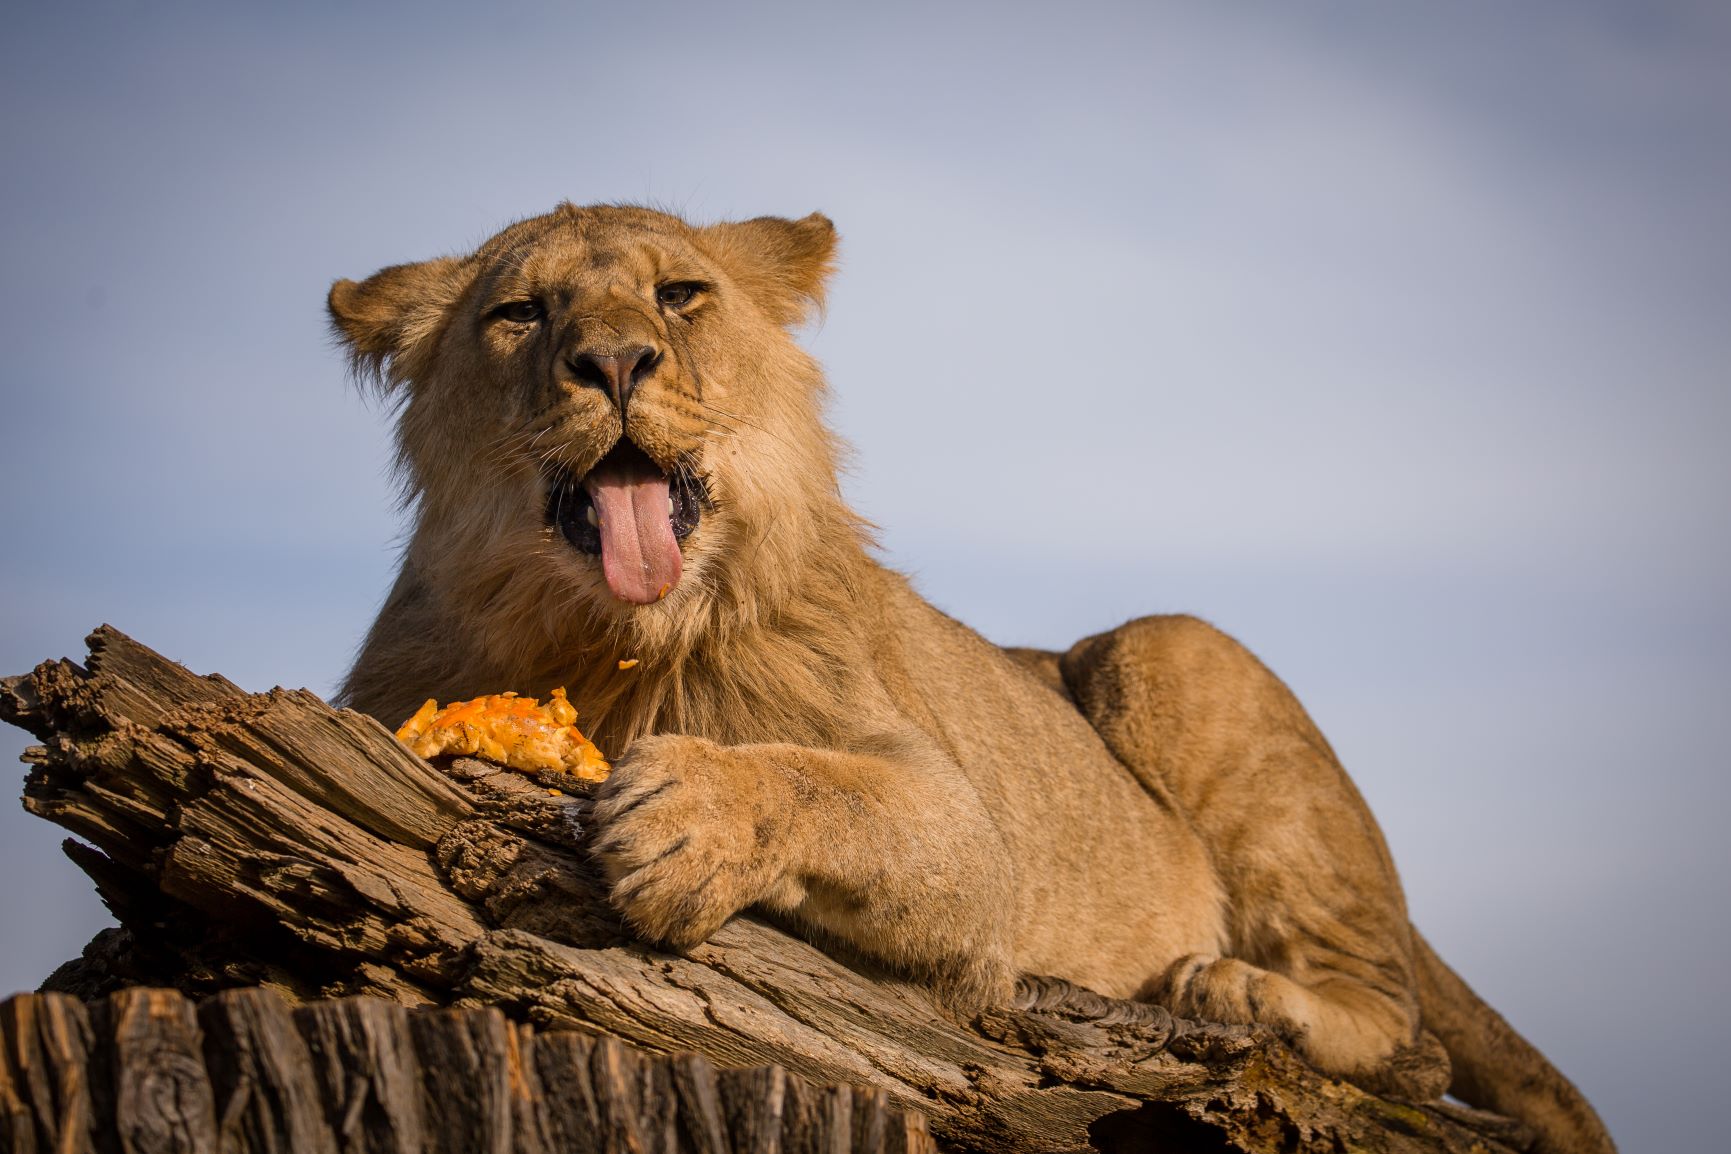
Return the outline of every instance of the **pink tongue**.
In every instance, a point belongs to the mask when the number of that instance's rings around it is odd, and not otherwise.
[[[584,483],[592,498],[600,525],[604,574],[612,593],[622,600],[637,604],[655,603],[676,585],[681,576],[682,558],[671,524],[669,483],[666,477],[650,461],[605,462],[591,471]]]

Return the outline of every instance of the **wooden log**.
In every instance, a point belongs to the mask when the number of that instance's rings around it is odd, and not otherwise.
[[[101,1053],[108,1058],[112,1114],[110,1120],[119,1149],[129,1154],[184,1152],[188,1154],[217,1154],[222,1144],[214,1089],[205,1067],[201,1038],[193,1006],[171,991],[134,988],[114,993],[98,1017]]]
[[[0,1006],[0,1042],[4,1047],[4,1061],[0,1063],[0,1148],[26,1153],[91,1149],[96,1110],[89,1070],[93,1039],[90,1021],[81,1003],[68,999],[25,999],[12,999]]]
[[[401,1005],[374,997],[305,1003],[294,1011],[295,1022],[307,1044],[327,1122],[343,1150],[380,1154],[417,1154],[428,1147],[426,1112],[419,1079],[420,1059],[411,1036],[406,1012]]]
[[[382,727],[297,690],[247,696],[221,678],[199,678],[107,627],[92,634],[87,662],[56,661],[0,683],[0,716],[37,733],[24,804],[90,843],[75,852],[122,923],[49,983],[88,996],[144,980],[207,999],[175,1038],[202,1031],[203,1083],[187,1068],[183,1148],[199,1148],[214,1126],[226,1150],[923,1150],[935,1137],[954,1150],[1051,1152],[1113,1149],[1471,1151],[1492,1154],[1522,1148],[1528,1137],[1510,1122],[1436,1103],[1394,1103],[1318,1075],[1262,1030],[1176,1021],[1158,1007],[1114,1001],[1060,982],[1024,979],[1018,1001],[964,1023],[949,1019],[921,989],[832,957],[754,917],[739,917],[687,955],[668,955],[629,937],[581,847],[589,803],[563,779],[536,780],[471,759],[437,767],[407,754]],[[10,1029],[0,1122],[39,1147],[111,1115],[119,1131],[146,1088],[136,1077],[112,1113],[52,1070],[82,1068],[75,1015],[49,1049],[38,1026]],[[91,1015],[93,1036],[120,1055],[113,998]],[[218,993],[234,986],[265,987],[301,1005],[291,1013],[259,990]],[[322,999],[378,994],[400,1003]],[[409,1013],[402,1005],[456,1009]]]
[[[367,1154],[615,1154],[743,1154],[747,1151],[926,1154],[934,1149],[921,1116],[879,1105],[876,1145],[855,1141],[854,1088],[816,1086],[779,1068],[718,1071],[699,1058],[649,1055],[615,1039],[570,1033],[540,1036],[490,1009],[412,1011],[374,997],[314,1002],[293,1010],[273,992],[250,989],[220,993],[196,1005],[173,990],[134,988],[114,994],[91,1009],[61,994],[21,994],[0,1005],[7,1046],[0,1067],[0,1149],[19,1153],[268,1154],[272,1152]]]

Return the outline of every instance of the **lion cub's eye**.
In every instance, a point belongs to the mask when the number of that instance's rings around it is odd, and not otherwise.
[[[677,309],[689,304],[705,287],[697,282],[671,282],[656,287],[656,301],[661,307]]]
[[[490,315],[514,323],[530,323],[542,319],[545,315],[545,308],[539,300],[529,299],[508,302],[493,309]]]

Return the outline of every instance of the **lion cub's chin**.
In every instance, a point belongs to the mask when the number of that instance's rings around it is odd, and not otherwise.
[[[692,596],[707,565],[703,549],[682,542],[676,579],[662,582],[650,590],[644,582],[622,596],[608,575],[603,557],[572,552],[568,554],[566,572],[572,587],[565,600],[595,623],[628,630],[647,642],[663,635],[670,637],[682,629],[682,623],[692,607]]]

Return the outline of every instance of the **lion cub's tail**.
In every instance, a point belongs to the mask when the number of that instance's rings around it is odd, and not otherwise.
[[[1414,940],[1420,1005],[1424,1026],[1441,1041],[1453,1064],[1451,1093],[1470,1104],[1519,1119],[1532,1127],[1539,1135],[1538,1149],[1548,1154],[1615,1154],[1615,1146],[1595,1111],[1576,1087],[1447,966],[1415,929]]]

